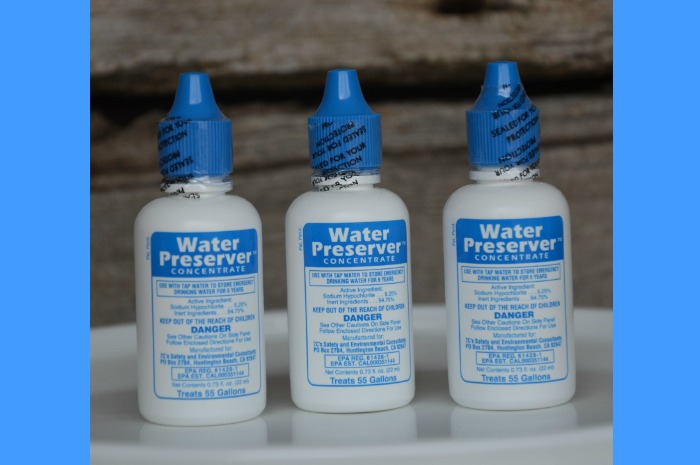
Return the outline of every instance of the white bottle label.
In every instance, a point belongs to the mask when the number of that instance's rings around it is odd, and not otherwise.
[[[411,380],[410,295],[408,272],[408,249],[406,223],[402,220],[343,223],[307,223],[303,229],[306,331],[307,349],[307,380],[313,386],[355,387],[401,383]]]
[[[461,376],[464,382],[486,384],[526,384],[559,381],[568,378],[568,352],[567,335],[565,281],[571,277],[565,276],[563,227],[561,216],[538,218],[490,220],[474,219],[459,219],[455,226],[455,242],[457,253],[457,279],[458,283],[460,362]]]
[[[150,238],[152,285],[153,366],[155,395],[160,398],[189,400],[240,397],[258,393],[261,387],[260,346],[260,311],[257,234],[254,229],[195,233],[155,232]]]

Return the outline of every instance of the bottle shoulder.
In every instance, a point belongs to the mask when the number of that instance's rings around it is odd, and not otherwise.
[[[554,186],[544,182],[537,181],[533,182],[476,183],[465,185],[453,193],[445,204],[444,211],[444,216],[478,216],[484,218],[511,218],[531,216],[569,215],[568,202],[560,190]]]
[[[365,221],[402,218],[408,219],[408,210],[402,199],[395,193],[386,189],[375,188],[352,191],[346,190],[318,192],[314,191],[307,192],[294,199],[287,212],[287,221],[294,219],[304,222],[345,221]]]
[[[166,196],[152,200],[141,209],[135,218],[135,227],[148,225],[149,229],[196,230],[216,229],[223,227],[240,229],[247,228],[260,228],[261,221],[259,214],[255,208],[248,200],[236,195],[227,194],[215,196],[203,196],[199,198],[187,198],[179,196]]]

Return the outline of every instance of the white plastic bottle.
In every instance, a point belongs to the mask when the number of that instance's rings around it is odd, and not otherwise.
[[[554,187],[539,181],[540,130],[539,111],[528,98],[521,83],[515,62],[495,62],[488,64],[481,95],[467,115],[472,184],[458,189],[445,204],[443,219],[445,279],[446,291],[449,388],[452,398],[463,406],[481,409],[506,410],[541,408],[566,403],[573,396],[575,388],[575,365],[573,319],[572,269],[569,208],[564,196]]]
[[[263,310],[261,221],[255,208],[246,200],[225,193],[231,190],[232,153],[231,122],[217,108],[208,76],[202,73],[188,73],[180,76],[175,102],[168,115],[158,126],[160,164],[163,181],[161,190],[168,195],[148,203],[137,216],[134,229],[137,333],[138,341],[138,399],[140,412],[148,420],[160,424],[193,426],[232,423],[252,418],[262,413],[266,400],[265,361],[262,325]]]
[[[286,218],[286,239],[291,392],[294,403],[304,410],[331,413],[364,412],[390,409],[408,404],[413,397],[415,388],[412,347],[410,250],[409,217],[404,202],[392,192],[376,187],[380,181],[381,149],[380,119],[365,102],[355,70],[340,69],[328,72],[323,101],[315,114],[309,118],[310,157],[313,189],[297,198],[289,208]]]

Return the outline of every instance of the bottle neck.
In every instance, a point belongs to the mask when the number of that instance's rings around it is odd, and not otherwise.
[[[470,179],[477,182],[498,182],[521,181],[532,181],[540,178],[539,160],[529,165],[517,166],[510,164],[499,166],[472,166],[469,175]]]
[[[225,176],[205,176],[197,177],[191,176],[172,179],[168,179],[164,178],[161,183],[161,192],[174,196],[179,196],[187,198],[199,198],[203,196],[207,196],[222,195],[231,190],[233,185],[231,178],[227,175]]]
[[[318,192],[335,190],[372,188],[373,186],[381,181],[380,170],[375,170],[349,171],[336,171],[332,172],[314,171],[311,176],[311,180],[312,190]]]

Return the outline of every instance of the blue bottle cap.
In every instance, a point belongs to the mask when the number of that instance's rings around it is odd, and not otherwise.
[[[232,171],[232,122],[222,114],[216,103],[208,74],[193,72],[180,75],[174,103],[168,114],[158,125],[158,146],[160,162],[160,170],[165,180],[174,181],[206,176],[217,177],[227,177]]]
[[[521,168],[536,167],[540,157],[540,133],[539,110],[528,98],[521,82],[516,62],[501,61],[488,63],[481,93],[474,105],[467,113],[467,128],[470,163],[476,167],[488,167]]]
[[[356,71],[351,69],[337,69],[328,72],[323,99],[315,114],[308,118],[308,128],[310,151],[310,165],[314,171],[328,172],[373,170],[380,168],[382,160],[380,116],[370,109],[363,96]]]

